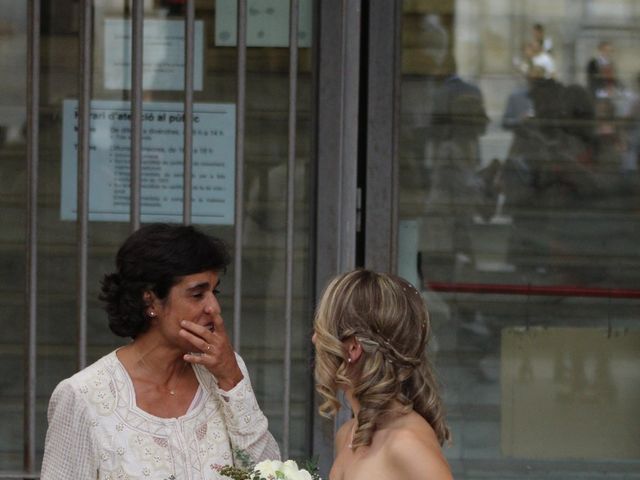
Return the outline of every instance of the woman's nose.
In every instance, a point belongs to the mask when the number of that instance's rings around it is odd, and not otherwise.
[[[208,296],[207,301],[205,307],[205,312],[209,314],[217,314],[221,313],[221,311],[220,306],[216,297],[213,293]]]

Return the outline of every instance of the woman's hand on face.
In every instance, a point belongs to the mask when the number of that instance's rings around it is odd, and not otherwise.
[[[212,332],[206,327],[192,322],[182,321],[179,334],[203,354],[184,354],[184,360],[191,363],[204,365],[215,377],[221,390],[229,391],[244,378],[236,360],[235,353],[227,335],[222,318],[217,315],[213,321],[214,327]]]

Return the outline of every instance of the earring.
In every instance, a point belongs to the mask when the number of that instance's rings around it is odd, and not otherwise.
[[[352,359],[349,357],[347,361],[348,363],[352,363]]]
[[[151,311],[147,314],[152,318],[154,318],[156,315],[157,314],[153,311]]]

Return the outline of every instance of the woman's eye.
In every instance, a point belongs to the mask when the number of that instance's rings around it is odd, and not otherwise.
[[[199,292],[194,294],[193,293],[193,297],[197,298],[201,298],[203,297],[203,293],[202,292]]]

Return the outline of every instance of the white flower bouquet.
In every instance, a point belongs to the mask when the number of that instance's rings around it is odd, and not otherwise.
[[[317,473],[317,468],[313,465],[308,465],[309,470],[303,468],[299,468],[296,462],[292,460],[288,460],[284,462],[277,460],[265,460],[255,465],[246,468],[231,466],[216,466],[216,470],[222,475],[234,480],[322,480]]]

